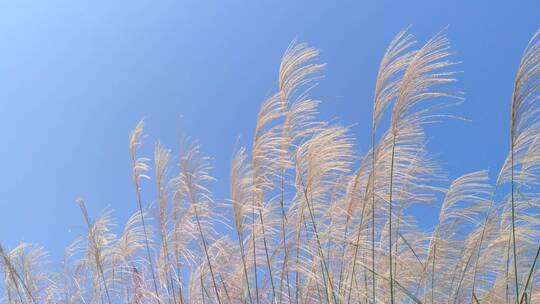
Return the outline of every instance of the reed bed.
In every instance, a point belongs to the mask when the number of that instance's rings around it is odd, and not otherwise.
[[[494,181],[490,181],[487,171],[468,172],[452,181],[445,180],[442,170],[427,150],[425,126],[446,119],[445,109],[462,101],[455,83],[460,64],[453,60],[448,40],[442,32],[421,44],[406,29],[397,34],[382,57],[373,94],[373,118],[371,126],[371,149],[361,156],[356,150],[354,139],[346,127],[317,118],[320,101],[310,96],[325,67],[318,59],[318,50],[304,43],[292,42],[282,57],[275,92],[260,106],[251,147],[237,147],[230,166],[230,195],[225,204],[213,198],[210,158],[204,155],[196,142],[183,138],[176,153],[157,142],[152,158],[138,155],[145,124],[140,122],[128,138],[134,188],[133,203],[138,210],[118,233],[109,212],[96,216],[88,214],[84,200],[77,200],[88,231],[66,249],[58,271],[52,271],[43,247],[24,243],[10,250],[0,245],[0,264],[4,279],[2,303],[250,303],[540,303],[538,260],[540,248],[540,100],[540,31],[535,34],[526,47],[518,67],[510,103],[510,125],[508,129],[508,152]],[[436,226],[428,230],[422,228],[412,209],[418,205],[430,205],[440,209]],[[155,198],[147,199],[144,189],[155,186]]]

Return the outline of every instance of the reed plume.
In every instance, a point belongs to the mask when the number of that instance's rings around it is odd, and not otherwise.
[[[245,147],[239,142],[232,157],[228,178],[229,195],[225,198],[215,197],[211,190],[217,180],[212,175],[212,159],[204,155],[202,146],[186,137],[181,139],[177,153],[157,141],[152,159],[138,156],[145,124],[141,120],[129,136],[132,183],[135,189],[137,209],[119,230],[107,210],[92,219],[83,200],[78,200],[87,229],[66,248],[61,265],[51,264],[42,247],[23,243],[9,250],[0,245],[0,271],[3,275],[0,303],[162,303],[329,303],[535,303],[540,301],[538,261],[540,250],[540,181],[540,124],[538,102],[540,98],[540,31],[534,35],[525,50],[516,75],[511,103],[509,149],[493,182],[488,171],[480,170],[449,179],[429,150],[425,126],[451,116],[444,113],[444,109],[461,101],[461,93],[456,89],[457,63],[451,60],[450,42],[441,32],[423,44],[418,44],[408,28],[399,32],[390,42],[380,62],[374,85],[372,118],[368,150],[361,153],[348,127],[319,118],[319,100],[314,98],[326,64],[319,62],[319,51],[305,43],[293,41],[283,54],[272,93],[262,102],[256,119],[253,139]],[[434,228],[425,228],[424,215],[414,208],[420,205],[439,209]],[[142,179],[152,179],[155,186],[143,192]]]

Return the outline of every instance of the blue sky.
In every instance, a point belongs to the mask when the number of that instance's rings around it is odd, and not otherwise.
[[[369,144],[373,86],[379,61],[389,41],[402,28],[412,24],[411,32],[422,42],[449,25],[446,31],[453,45],[454,59],[462,61],[458,87],[465,92],[466,102],[450,112],[469,118],[471,122],[451,120],[429,128],[429,148],[451,178],[479,169],[490,169],[492,177],[499,170],[507,150],[507,134],[512,84],[521,53],[530,37],[540,26],[540,1],[478,1],[344,1],[339,4],[305,1],[276,2],[196,1],[7,1],[0,4],[0,138],[0,241],[11,248],[21,241],[40,243],[46,247],[55,259],[61,256],[63,248],[84,230],[84,223],[75,201],[78,196],[86,198],[90,213],[96,216],[108,207],[120,225],[137,209],[130,174],[128,134],[141,117],[146,120],[147,145],[142,151],[150,155],[155,139],[174,149],[181,134],[189,135],[200,142],[205,153],[213,157],[214,174],[219,180],[212,189],[219,199],[228,196],[227,173],[237,137],[249,143],[259,105],[274,89],[281,55],[293,38],[307,42],[321,50],[321,61],[328,63],[324,79],[312,95],[323,100],[320,116],[352,126],[360,152],[365,152]],[[433,222],[436,210],[423,214],[423,221]],[[154,183],[148,182],[143,187],[152,188]],[[148,191],[145,200],[153,199]]]

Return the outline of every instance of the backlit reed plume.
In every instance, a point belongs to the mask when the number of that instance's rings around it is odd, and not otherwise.
[[[0,303],[96,303],[219,303],[261,304],[342,303],[538,303],[540,299],[538,262],[540,250],[540,118],[540,32],[536,33],[527,46],[519,64],[512,94],[508,153],[497,172],[480,171],[459,172],[457,178],[448,179],[429,149],[426,125],[452,117],[443,111],[461,100],[457,78],[457,63],[453,61],[448,38],[441,32],[423,44],[418,42],[406,28],[393,38],[383,54],[374,83],[372,117],[367,151],[360,150],[348,127],[319,118],[319,100],[315,98],[325,65],[319,61],[319,51],[305,43],[292,42],[284,53],[276,73],[276,86],[262,103],[255,121],[253,139],[246,143],[239,139],[234,151],[228,175],[223,182],[228,183],[229,197],[215,197],[211,190],[217,182],[212,175],[212,159],[204,155],[202,146],[186,137],[179,141],[178,150],[166,148],[159,140],[155,146],[152,159],[144,156],[145,150],[140,148],[144,124],[139,122],[129,137],[131,172],[137,205],[124,205],[133,212],[123,227],[117,229],[108,210],[92,218],[84,201],[78,200],[84,222],[84,232],[65,249],[62,264],[50,263],[42,247],[22,243],[10,250],[0,246],[0,268],[3,275]],[[144,179],[151,179],[154,187],[143,187]]]

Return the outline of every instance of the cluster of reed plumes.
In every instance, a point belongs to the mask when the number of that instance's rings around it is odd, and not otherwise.
[[[138,209],[119,234],[115,234],[109,212],[92,221],[83,200],[77,200],[89,231],[65,250],[64,262],[53,271],[41,247],[24,243],[11,250],[0,247],[0,258],[4,276],[3,303],[258,303],[540,303],[537,263],[540,239],[539,194],[540,147],[540,30],[530,41],[519,64],[511,102],[511,122],[508,133],[509,150],[495,181],[490,183],[487,171],[470,172],[456,179],[445,189],[443,174],[426,149],[424,127],[445,117],[444,108],[462,100],[453,83],[459,66],[451,59],[447,37],[439,33],[420,47],[405,29],[392,40],[381,61],[375,87],[370,151],[362,156],[355,153],[354,141],[346,127],[318,120],[317,109],[319,102],[308,96],[325,66],[317,62],[318,50],[301,43],[292,43],[283,56],[279,71],[277,92],[261,104],[251,148],[237,148],[230,169],[230,199],[215,201],[209,189],[213,181],[209,160],[191,140],[182,140],[177,157],[160,143],[156,143],[153,161],[138,154],[144,127],[142,120],[131,133],[129,143],[135,192],[133,203]],[[420,228],[410,208],[419,204],[441,206],[437,224],[430,232]],[[142,190],[151,186],[145,179],[155,182],[156,197],[147,201]]]

